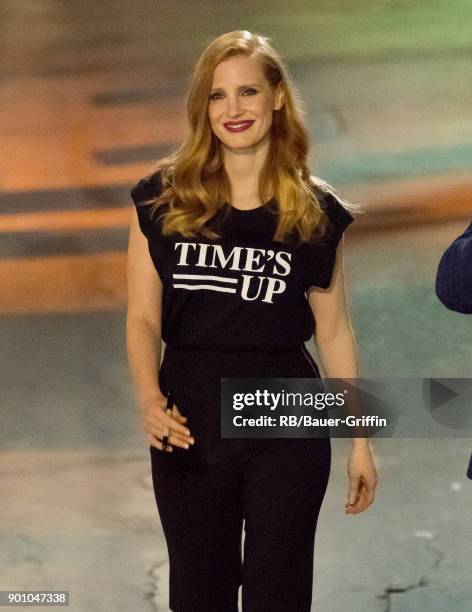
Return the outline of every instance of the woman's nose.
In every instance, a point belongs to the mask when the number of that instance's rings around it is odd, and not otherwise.
[[[234,97],[229,97],[228,95],[227,102],[227,114],[231,116],[236,116],[240,114],[242,109],[241,108],[241,102],[238,96]]]

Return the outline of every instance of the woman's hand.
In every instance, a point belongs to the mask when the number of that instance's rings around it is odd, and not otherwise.
[[[374,501],[375,489],[379,480],[372,451],[369,442],[363,443],[358,441],[354,441],[347,464],[347,469],[349,480],[348,500],[345,506],[345,514],[357,514],[367,509]]]
[[[187,421],[187,417],[182,415],[174,403],[171,414],[166,414],[167,399],[164,395],[145,402],[143,408],[143,429],[147,433],[150,444],[160,450],[163,450],[162,440],[163,436],[168,435],[168,441],[165,451],[172,452],[172,445],[188,449],[190,445],[195,443],[189,429],[183,425]]]

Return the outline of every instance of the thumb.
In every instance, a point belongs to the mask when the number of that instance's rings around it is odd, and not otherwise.
[[[351,477],[350,482],[348,493],[348,504],[354,504],[358,496],[360,482],[360,478],[356,477]]]
[[[181,422],[183,422],[187,421],[187,417],[186,417],[182,415],[181,414],[177,406],[174,403],[173,408],[173,414],[175,414]]]

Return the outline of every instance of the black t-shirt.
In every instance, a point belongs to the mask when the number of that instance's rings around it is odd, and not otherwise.
[[[276,242],[272,239],[277,223],[277,217],[268,209],[277,210],[275,197],[260,207],[242,211],[226,203],[213,220],[222,238],[187,238],[179,234],[164,236],[161,232],[162,220],[157,220],[163,209],[150,216],[151,205],[139,204],[161,193],[162,181],[159,171],[140,179],[131,189],[131,196],[136,206],[141,230],[147,238],[151,257],[163,284],[162,322],[161,331],[164,342],[176,348],[240,351],[247,350],[276,351],[290,349],[310,339],[313,334],[315,321],[305,293],[311,285],[329,288],[336,255],[336,247],[344,230],[354,219],[333,194],[323,192],[320,202],[330,221],[327,231],[320,240],[299,245]]]

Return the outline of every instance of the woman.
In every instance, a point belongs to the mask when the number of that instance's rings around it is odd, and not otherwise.
[[[158,169],[135,184],[131,192],[136,209],[130,228],[128,271],[129,302],[127,323],[128,353],[150,447],[154,492],[169,552],[170,570],[170,608],[175,612],[232,612],[238,610],[238,588],[242,584],[243,611],[300,612],[311,610],[315,529],[330,472],[331,450],[329,438],[237,439],[220,437],[220,379],[238,377],[320,377],[320,371],[303,344],[313,336],[316,318],[316,342],[327,377],[358,377],[353,336],[345,306],[341,237],[353,217],[324,182],[310,176],[307,166],[308,139],[294,91],[282,62],[266,38],[243,30],[224,34],[210,43],[197,63],[187,100],[189,134],[179,151],[159,163]],[[373,501],[377,477],[370,445],[366,439],[353,439],[348,468],[350,486],[346,514],[362,513]],[[167,346],[159,370],[161,337]],[[241,556],[243,518],[245,522],[244,563]]]

